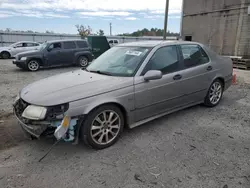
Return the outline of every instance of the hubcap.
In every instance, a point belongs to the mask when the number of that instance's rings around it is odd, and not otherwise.
[[[5,59],[9,58],[9,54],[5,53],[2,54],[2,55],[4,59]]]
[[[222,87],[220,83],[218,82],[214,82],[210,89],[209,96],[210,101],[213,105],[217,104],[220,100],[222,95]]]
[[[80,60],[80,64],[82,67],[86,67],[88,64],[88,60],[84,57],[83,56]]]
[[[120,130],[121,124],[121,120],[119,115],[114,111],[110,110],[106,110],[97,115],[93,121],[91,127],[91,136],[95,143],[103,145],[107,144],[113,141],[117,136]]]
[[[29,69],[33,71],[36,71],[39,67],[39,66],[38,62],[34,61],[30,61],[28,65]]]

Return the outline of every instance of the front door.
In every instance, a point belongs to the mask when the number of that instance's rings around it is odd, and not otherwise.
[[[136,77],[134,82],[135,86],[135,120],[138,121],[151,117],[164,112],[169,111],[177,107],[182,103],[186,103],[182,99],[184,92],[182,88],[183,84],[181,74],[182,70],[180,68],[180,60],[177,46],[167,46],[159,48],[152,57],[149,61],[140,77]],[[158,80],[144,81],[143,76],[148,70],[160,70],[164,76]]]
[[[18,43],[11,49],[12,53],[12,56],[15,56],[17,54],[25,51],[25,46],[28,44],[21,42],[19,43]]]
[[[48,52],[46,56],[46,58],[48,66],[55,66],[63,64],[62,60],[63,61],[64,61],[62,57],[61,59],[62,44],[59,42],[54,43],[50,44],[50,45],[47,50]]]

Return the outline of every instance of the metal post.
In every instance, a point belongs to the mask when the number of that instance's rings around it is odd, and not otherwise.
[[[182,39],[183,35],[182,37],[183,33],[183,26],[184,12],[184,1],[186,0],[182,0],[181,14],[180,28],[180,39]]]
[[[165,16],[164,25],[164,31],[163,36],[163,40],[166,40],[167,29],[168,19],[168,14],[169,4],[169,0],[166,0]]]
[[[110,36],[112,36],[112,23],[110,23]]]

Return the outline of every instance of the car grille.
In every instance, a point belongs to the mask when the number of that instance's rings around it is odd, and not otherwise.
[[[14,109],[17,116],[20,117],[21,117],[22,114],[25,109],[25,108],[30,104],[21,99],[19,99],[14,105]]]

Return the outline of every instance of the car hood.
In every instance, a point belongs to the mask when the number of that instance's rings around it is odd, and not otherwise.
[[[117,77],[102,75],[81,70],[76,71],[68,72],[47,78],[33,83],[22,89],[20,95],[23,100],[31,104],[45,106],[51,106],[65,103],[97,95],[115,90],[133,85],[133,77]]]
[[[38,55],[41,53],[39,50],[31,50],[33,51],[22,52],[17,54],[16,56],[21,57],[31,56]]]

